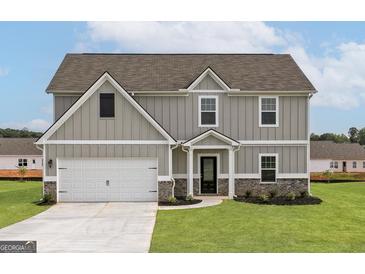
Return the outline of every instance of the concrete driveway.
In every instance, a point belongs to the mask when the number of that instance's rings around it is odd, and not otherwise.
[[[37,252],[134,252],[148,252],[155,222],[156,213],[158,208],[157,203],[150,202],[142,203],[143,202],[133,203],[130,202],[126,203],[61,203],[54,206],[48,210],[26,220],[4,228],[0,230],[0,240],[37,240]]]

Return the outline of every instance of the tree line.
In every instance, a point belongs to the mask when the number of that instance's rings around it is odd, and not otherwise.
[[[0,128],[0,138],[37,138],[41,136],[43,134],[40,132],[31,131],[26,128],[20,129],[22,130],[8,128],[4,129]]]
[[[343,134],[329,133],[325,133],[318,135],[314,133],[311,134],[310,139],[312,141],[333,141],[337,143],[346,143],[344,142],[353,143],[358,143],[361,145],[365,145],[365,128],[358,129],[355,127],[350,127],[347,135]]]

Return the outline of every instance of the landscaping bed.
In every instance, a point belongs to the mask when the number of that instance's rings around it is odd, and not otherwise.
[[[179,206],[190,205],[197,204],[203,201],[199,199],[194,199],[188,200],[184,197],[176,197],[176,201],[175,202],[169,201],[162,201],[158,203],[160,207],[161,206]]]
[[[286,197],[281,196],[277,197],[269,198],[265,200],[259,197],[246,197],[238,196],[240,197],[235,197],[234,201],[243,202],[256,204],[271,205],[314,205],[319,204],[323,201],[319,198],[311,196],[305,197],[298,197],[294,199],[289,199]]]

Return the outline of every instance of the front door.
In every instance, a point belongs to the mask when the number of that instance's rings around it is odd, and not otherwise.
[[[217,158],[213,156],[211,157],[201,157],[200,160],[200,170],[201,174],[200,175],[201,181],[200,179],[201,187],[201,194],[216,194],[217,192]]]
[[[347,172],[347,168],[346,161],[343,161],[343,172]]]

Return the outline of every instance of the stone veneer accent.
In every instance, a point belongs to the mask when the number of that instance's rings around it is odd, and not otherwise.
[[[53,182],[43,182],[44,192],[45,195],[51,195],[53,201],[56,201],[57,199],[57,197],[56,182],[52,181]]]
[[[173,184],[172,181],[159,181],[158,184],[158,200],[161,201],[167,201],[167,200],[169,196],[172,196],[172,188]]]
[[[261,194],[269,194],[269,191],[273,190],[277,190],[277,195],[282,196],[286,195],[290,192],[294,192],[297,195],[304,191],[308,191],[308,179],[277,179],[277,183],[271,184],[260,183],[260,179],[246,179],[240,178],[242,179],[235,179],[235,195],[239,196],[244,195],[247,190],[252,191],[252,196],[257,196]]]
[[[228,196],[229,180],[230,179],[218,179],[218,195],[221,196]]]
[[[175,179],[175,184],[174,193],[176,197],[186,197],[187,195],[187,179]]]

